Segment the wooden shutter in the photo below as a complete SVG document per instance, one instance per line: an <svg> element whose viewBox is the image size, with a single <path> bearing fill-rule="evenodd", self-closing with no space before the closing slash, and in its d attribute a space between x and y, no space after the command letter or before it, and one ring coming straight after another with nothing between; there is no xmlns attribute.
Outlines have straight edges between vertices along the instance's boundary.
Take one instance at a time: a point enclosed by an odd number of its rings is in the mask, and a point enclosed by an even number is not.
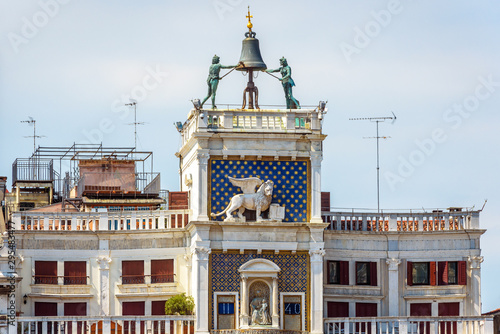
<svg viewBox="0 0 500 334"><path fill-rule="evenodd" d="M434 261L429 263L429 268L430 284L431 286L435 286L437 282L436 281L436 261L435 263Z"/></svg>
<svg viewBox="0 0 500 334"><path fill-rule="evenodd" d="M377 278L377 262L370 262L370 285L372 286L376 286L378 285Z"/></svg>
<svg viewBox="0 0 500 334"><path fill-rule="evenodd" d="M84 303L64 303L64 316L86 316L87 314L87 303L83 302Z"/></svg>
<svg viewBox="0 0 500 334"><path fill-rule="evenodd" d="M167 259L163 260L151 260L151 283L160 283L173 282L173 259Z"/></svg>
<svg viewBox="0 0 500 334"><path fill-rule="evenodd" d="M467 268L466 261L458 261L458 281L458 285L467 285Z"/></svg>
<svg viewBox="0 0 500 334"><path fill-rule="evenodd" d="M321 211L325 211L330 212L330 192L321 192Z"/></svg>
<svg viewBox="0 0 500 334"><path fill-rule="evenodd" d="M64 285L77 284L87 284L86 275L86 261L64 261Z"/></svg>
<svg viewBox="0 0 500 334"><path fill-rule="evenodd" d="M41 302L35 302L35 316L57 316L57 303Z"/></svg>
<svg viewBox="0 0 500 334"><path fill-rule="evenodd" d="M144 263L141 259L140 261L122 261L122 284L144 284Z"/></svg>
<svg viewBox="0 0 500 334"><path fill-rule="evenodd" d="M349 261L341 261L339 262L340 272L340 284L343 285L349 285Z"/></svg>
<svg viewBox="0 0 500 334"><path fill-rule="evenodd" d="M169 192L169 210L175 210L188 209L188 192Z"/></svg>
<svg viewBox="0 0 500 334"><path fill-rule="evenodd" d="M58 284L57 279L57 261L35 261L35 284Z"/></svg>
<svg viewBox="0 0 500 334"><path fill-rule="evenodd" d="M145 314L145 303L144 301L140 301L138 302L123 302L122 305L122 315L127 316L144 316Z"/></svg>
<svg viewBox="0 0 500 334"><path fill-rule="evenodd" d="M408 261L407 262L407 285L411 286L413 285L412 274L412 268L413 270L412 262Z"/></svg>
<svg viewBox="0 0 500 334"><path fill-rule="evenodd" d="M430 303L411 303L410 306L410 316L431 316L432 314L432 304Z"/></svg>
<svg viewBox="0 0 500 334"><path fill-rule="evenodd" d="M377 303L356 303L356 317L377 317Z"/></svg>
<svg viewBox="0 0 500 334"><path fill-rule="evenodd" d="M438 285L447 285L448 283L448 262L444 261L442 262L438 262Z"/></svg>
<svg viewBox="0 0 500 334"><path fill-rule="evenodd" d="M347 302L328 302L327 305L327 315L329 318L332 317L334 318L339 317L349 317L349 303Z"/></svg>

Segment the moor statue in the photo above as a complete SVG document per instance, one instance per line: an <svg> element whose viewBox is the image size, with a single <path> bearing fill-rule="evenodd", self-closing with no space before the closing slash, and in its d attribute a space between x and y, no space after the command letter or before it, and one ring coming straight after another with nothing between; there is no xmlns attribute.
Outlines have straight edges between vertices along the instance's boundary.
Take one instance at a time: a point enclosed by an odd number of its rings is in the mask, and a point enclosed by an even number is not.
<svg viewBox="0 0 500 334"><path fill-rule="evenodd" d="M211 216L214 217L219 216L226 213L226 217L224 221L230 221L236 218L232 216L232 212L238 209L238 216L242 221L246 220L242 213L247 209L256 211L256 220L258 221L262 220L261 212L267 210L271 203L274 183L270 180L263 183L260 179L255 177L238 179L236 178L228 177L230 181L233 185L242 189L243 194L238 194L232 197L228 206L225 210L217 214L212 213ZM259 189L255 193L255 187L260 185Z"/></svg>
<svg viewBox="0 0 500 334"><path fill-rule="evenodd" d="M264 71L268 73L279 72L283 77L279 79L282 83L285 95L287 109L300 109L300 105L298 101L293 96L292 91L292 87L296 85L291 77L291 69L287 62L286 58L282 57L280 60L280 68L276 69L269 69Z"/></svg>
<svg viewBox="0 0 500 334"><path fill-rule="evenodd" d="M225 66L220 64L220 58L215 54L212 60L212 64L209 69L209 75L207 79L208 89L208 95L204 99L201 104L202 107L206 101L212 96L212 109L216 109L215 100L218 84L221 78L219 76L221 69L225 69L234 68L239 65L233 66Z"/></svg>

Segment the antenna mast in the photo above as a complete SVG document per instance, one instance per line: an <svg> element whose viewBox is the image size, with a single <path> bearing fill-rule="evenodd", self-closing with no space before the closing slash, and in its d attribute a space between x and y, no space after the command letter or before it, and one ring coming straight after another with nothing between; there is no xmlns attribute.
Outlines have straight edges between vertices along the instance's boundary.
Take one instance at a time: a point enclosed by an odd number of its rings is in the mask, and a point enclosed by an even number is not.
<svg viewBox="0 0 500 334"><path fill-rule="evenodd" d="M21 123L27 123L31 125L33 125L33 135L31 136L23 136L26 138L33 138L33 155L35 154L36 150L36 138L42 138L46 136L37 136L36 133L36 120L34 119L30 116L28 116L29 120L21 121Z"/></svg>
<svg viewBox="0 0 500 334"><path fill-rule="evenodd" d="M124 104L127 106L133 106L134 108L134 121L133 123L129 123L129 125L134 125L134 148L137 152L137 125L143 125L146 123L142 122L137 122L137 116L136 109L137 101L134 99L129 99L130 103Z"/></svg>
<svg viewBox="0 0 500 334"><path fill-rule="evenodd" d="M377 168L376 166L377 172L377 212L380 213L380 177L379 154L379 139L386 139L391 137L383 136L379 136L379 123L384 122L387 120L392 120L392 125L396 121L396 117L394 113L391 113L394 115L390 117L380 117L358 118L351 118L348 120L367 120L376 123L376 137L364 137L364 139L376 139Z"/></svg>

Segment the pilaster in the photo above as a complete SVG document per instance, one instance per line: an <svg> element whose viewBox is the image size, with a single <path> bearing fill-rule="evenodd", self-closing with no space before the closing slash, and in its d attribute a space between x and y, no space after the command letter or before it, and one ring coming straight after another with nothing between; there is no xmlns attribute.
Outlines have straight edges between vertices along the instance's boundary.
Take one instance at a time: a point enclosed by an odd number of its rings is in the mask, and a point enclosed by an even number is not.
<svg viewBox="0 0 500 334"><path fill-rule="evenodd" d="M388 290L389 316L395 316L393 317L399 316L399 265L401 264L401 260L396 258L389 258L385 260L388 267Z"/></svg>
<svg viewBox="0 0 500 334"><path fill-rule="evenodd" d="M100 316L110 316L110 299L109 292L110 294L109 274L110 264L113 260L109 257L105 256L99 256L96 260L99 266L100 277Z"/></svg>
<svg viewBox="0 0 500 334"><path fill-rule="evenodd" d="M310 250L309 253L310 257L311 273L311 289L310 293L311 297L311 312L310 333L323 333L323 258L325 254L325 250L321 249L317 249L315 250Z"/></svg>
<svg viewBox="0 0 500 334"><path fill-rule="evenodd" d="M470 295L472 296L471 301L471 316L480 316L481 314L481 272L480 268L481 264L484 260L484 257L480 256L469 256L468 260L470 271L470 276L471 288Z"/></svg>

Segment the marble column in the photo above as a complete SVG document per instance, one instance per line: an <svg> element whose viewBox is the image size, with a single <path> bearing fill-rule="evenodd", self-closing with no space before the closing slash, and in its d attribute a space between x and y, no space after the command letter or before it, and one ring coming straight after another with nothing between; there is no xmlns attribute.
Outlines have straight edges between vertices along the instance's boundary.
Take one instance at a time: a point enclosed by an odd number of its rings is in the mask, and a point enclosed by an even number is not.
<svg viewBox="0 0 500 334"><path fill-rule="evenodd" d="M470 290L471 300L471 310L469 315L474 316L481 316L481 276L480 265L484 259L482 256L469 256L468 260L470 268L470 278L471 286Z"/></svg>
<svg viewBox="0 0 500 334"><path fill-rule="evenodd" d="M321 152L316 152L311 154L311 219L310 219L312 223L322 223L321 212L321 166L322 156Z"/></svg>
<svg viewBox="0 0 500 334"><path fill-rule="evenodd" d="M393 317L399 316L399 265L401 264L401 260L396 258L389 258L385 260L388 267L388 290L389 316L395 316Z"/></svg>
<svg viewBox="0 0 500 334"><path fill-rule="evenodd" d="M273 277L272 280L273 280L272 289L273 298L272 303L272 326L278 328L279 328L279 322L280 318L278 310L278 277Z"/></svg>
<svg viewBox="0 0 500 334"><path fill-rule="evenodd" d="M197 316L197 320L195 323L195 333L200 333L209 334L209 293L208 289L209 285L209 275L208 268L209 256L211 252L211 248L201 247L195 247L192 257L192 265L194 284L193 295L195 302L195 313Z"/></svg>
<svg viewBox="0 0 500 334"><path fill-rule="evenodd" d="M109 257L105 256L99 256L96 260L99 266L100 278L100 316L110 316L110 295L109 297L110 291L109 274L110 264L113 260Z"/></svg>
<svg viewBox="0 0 500 334"><path fill-rule="evenodd" d="M197 194L196 199L196 205L193 207L195 212L193 212L193 220L202 221L209 221L208 212L208 203L207 199L209 195L208 192L208 161L211 156L207 153L197 153L198 169L198 176L197 174L198 183L196 186Z"/></svg>
<svg viewBox="0 0 500 334"><path fill-rule="evenodd" d="M248 292L247 277L243 276L241 278L241 304L240 309L241 307L240 322L240 328L248 328L249 324L248 308L249 304L248 296Z"/></svg>
<svg viewBox="0 0 500 334"><path fill-rule="evenodd" d="M309 250L311 270L311 283L310 298L311 302L310 319L310 333L323 334L323 259L325 252L323 249Z"/></svg>

